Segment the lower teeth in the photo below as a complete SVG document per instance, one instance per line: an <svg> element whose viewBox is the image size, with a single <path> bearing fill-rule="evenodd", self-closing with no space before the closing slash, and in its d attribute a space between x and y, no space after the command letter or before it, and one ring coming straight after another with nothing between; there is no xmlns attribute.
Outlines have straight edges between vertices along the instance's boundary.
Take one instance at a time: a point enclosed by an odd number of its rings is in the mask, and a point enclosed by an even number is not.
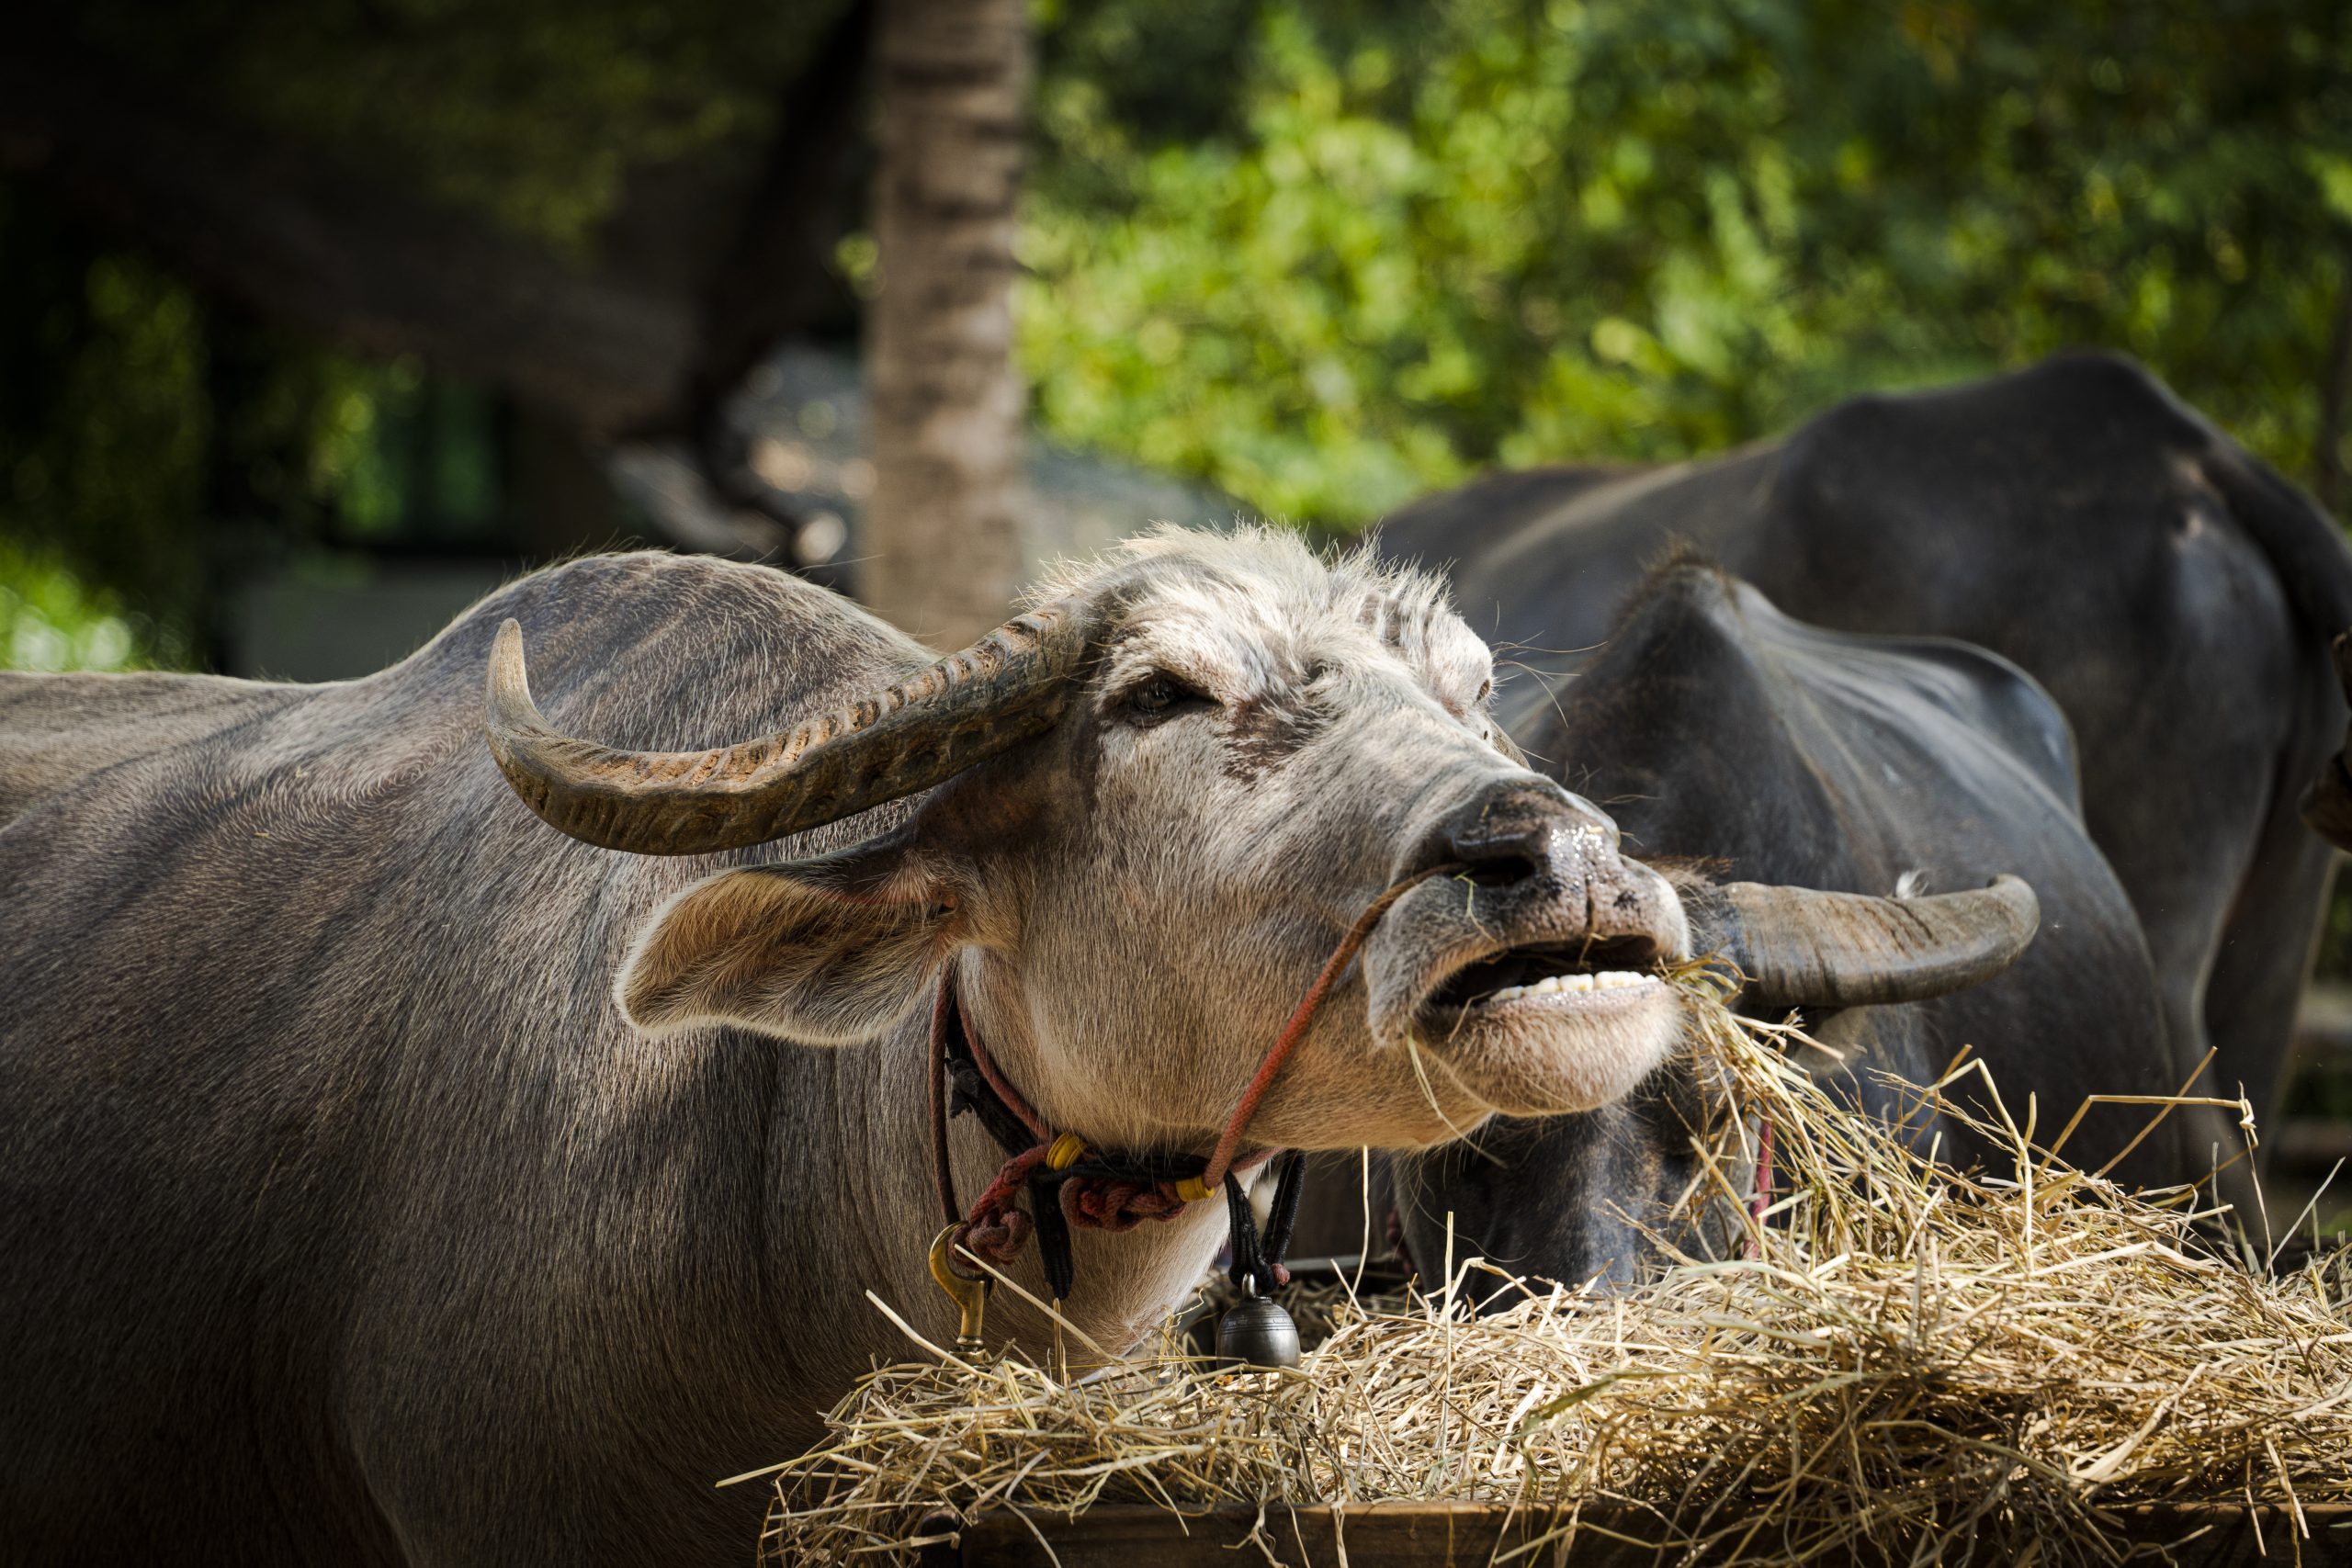
<svg viewBox="0 0 2352 1568"><path fill-rule="evenodd" d="M1650 977L1637 972L1612 971L1607 972L1553 976L1529 985L1510 987L1487 995L1483 1000L1490 1004L1530 996L1566 992L1578 993L1617 988L1644 984Z"/></svg>

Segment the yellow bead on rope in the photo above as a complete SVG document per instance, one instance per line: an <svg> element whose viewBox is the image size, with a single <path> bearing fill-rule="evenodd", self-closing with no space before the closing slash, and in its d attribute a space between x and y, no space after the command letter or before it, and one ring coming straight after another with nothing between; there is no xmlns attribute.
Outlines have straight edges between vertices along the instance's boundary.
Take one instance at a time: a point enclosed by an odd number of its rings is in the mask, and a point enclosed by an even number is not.
<svg viewBox="0 0 2352 1568"><path fill-rule="evenodd" d="M1174 1184L1174 1190L1177 1197L1185 1202L1203 1201L1211 1195L1211 1190L1199 1177L1179 1179Z"/></svg>
<svg viewBox="0 0 2352 1568"><path fill-rule="evenodd" d="M1066 1169L1085 1155L1087 1148L1082 1140L1075 1134L1065 1132L1057 1136L1049 1147L1044 1161L1049 1169L1057 1172Z"/></svg>

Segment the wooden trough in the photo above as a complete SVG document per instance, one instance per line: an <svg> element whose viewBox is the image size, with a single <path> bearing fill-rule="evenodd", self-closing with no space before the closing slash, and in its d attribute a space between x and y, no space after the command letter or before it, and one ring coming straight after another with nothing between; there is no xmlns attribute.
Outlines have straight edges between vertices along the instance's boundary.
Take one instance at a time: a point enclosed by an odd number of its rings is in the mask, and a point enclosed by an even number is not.
<svg viewBox="0 0 2352 1568"><path fill-rule="evenodd" d="M956 1541L943 1540L923 1550L923 1568L1223 1568L1271 1559L1298 1568L1426 1568L1510 1562L1600 1568L1653 1568L1676 1559L1626 1537L1638 1530L1655 1531L1655 1521L1627 1521L1616 1528L1606 1516L1587 1514L1570 1543L1565 1519L1484 1504L1383 1503L1347 1508L1222 1507L1182 1520L1150 1506L1103 1506L1070 1520L990 1511L965 1527ZM2113 1509L2114 1540L2137 1558L2194 1568L2228 1568L2256 1562L2300 1562L2307 1568L2352 1568L2352 1505L2316 1505L2303 1509L2310 1537L2297 1540L2292 1517L2281 1509L2199 1505ZM1849 1556L1818 1559L1824 1567L1869 1560ZM942 1537L956 1530L952 1516L935 1521Z"/></svg>

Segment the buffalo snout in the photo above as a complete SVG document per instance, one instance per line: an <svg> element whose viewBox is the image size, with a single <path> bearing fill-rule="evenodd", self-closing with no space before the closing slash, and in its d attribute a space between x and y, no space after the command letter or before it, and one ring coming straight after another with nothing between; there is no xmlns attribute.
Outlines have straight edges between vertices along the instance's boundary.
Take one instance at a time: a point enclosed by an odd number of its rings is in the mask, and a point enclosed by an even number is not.
<svg viewBox="0 0 2352 1568"><path fill-rule="evenodd" d="M1445 1064L1452 1078L1496 1111L1536 1115L1592 1109L1628 1092L1664 1057L1679 1030L1679 1010L1660 966L1688 952L1688 928L1675 891L1652 869L1623 857L1614 823L1594 805L1534 774L1488 781L1435 814L1398 868L1400 878L1421 873L1428 879L1392 911L1368 955L1375 1039L1417 1041Z"/></svg>
<svg viewBox="0 0 2352 1568"><path fill-rule="evenodd" d="M1622 856L1617 825L1600 808L1546 779L1520 778L1497 781L1448 811L1431 826L1399 869L1399 879L1442 868L1479 889L1480 908L1506 916L1515 906L1557 902L1565 897L1579 904L1589 935L1661 935L1654 877L1629 867Z"/></svg>

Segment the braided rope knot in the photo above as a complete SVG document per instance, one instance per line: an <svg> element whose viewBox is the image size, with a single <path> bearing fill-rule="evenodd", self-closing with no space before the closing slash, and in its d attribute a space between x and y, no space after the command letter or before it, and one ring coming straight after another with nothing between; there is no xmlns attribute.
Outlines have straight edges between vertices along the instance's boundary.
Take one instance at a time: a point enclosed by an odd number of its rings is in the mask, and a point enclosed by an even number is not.
<svg viewBox="0 0 2352 1568"><path fill-rule="evenodd" d="M958 1241L974 1254L1001 1267L1010 1265L1034 1231L1034 1219L1017 1206L1017 1199L1032 1170L1047 1158L1049 1146L1042 1143L1009 1159L970 1209Z"/></svg>
<svg viewBox="0 0 2352 1568"><path fill-rule="evenodd" d="M1143 1182L1099 1177L1077 1177L1064 1184L1061 1200L1064 1213L1074 1226L1116 1232L1129 1231L1146 1220L1169 1221L1183 1211L1187 1201L1176 1194L1174 1182Z"/></svg>
<svg viewBox="0 0 2352 1568"><path fill-rule="evenodd" d="M956 1245L1001 1268L1012 1266L1035 1230L1029 1215L1017 1208L1009 1208L987 1218L967 1222Z"/></svg>
<svg viewBox="0 0 2352 1568"><path fill-rule="evenodd" d="M1035 1218L1018 1205L1020 1195L1039 1166L1057 1170L1053 1156L1063 1146L1058 1141L1037 1145L1009 1159L970 1209L958 1242L969 1251L1000 1266L1008 1266L1035 1231ZM1117 1232L1132 1230L1144 1222L1171 1220L1188 1206L1173 1181L1132 1181L1106 1176L1074 1176L1060 1184L1060 1210L1073 1227Z"/></svg>
<svg viewBox="0 0 2352 1568"><path fill-rule="evenodd" d="M1189 1206L1169 1181L1148 1182L1098 1176L1078 1176L1060 1183L1060 1210L1073 1227L1125 1233L1148 1220L1167 1222ZM964 1242L974 1253L1005 1264L1035 1231L1034 1218L1018 1206L1019 1194L1038 1165L1052 1170L1051 1145L1038 1145L1009 1160L969 1211Z"/></svg>

